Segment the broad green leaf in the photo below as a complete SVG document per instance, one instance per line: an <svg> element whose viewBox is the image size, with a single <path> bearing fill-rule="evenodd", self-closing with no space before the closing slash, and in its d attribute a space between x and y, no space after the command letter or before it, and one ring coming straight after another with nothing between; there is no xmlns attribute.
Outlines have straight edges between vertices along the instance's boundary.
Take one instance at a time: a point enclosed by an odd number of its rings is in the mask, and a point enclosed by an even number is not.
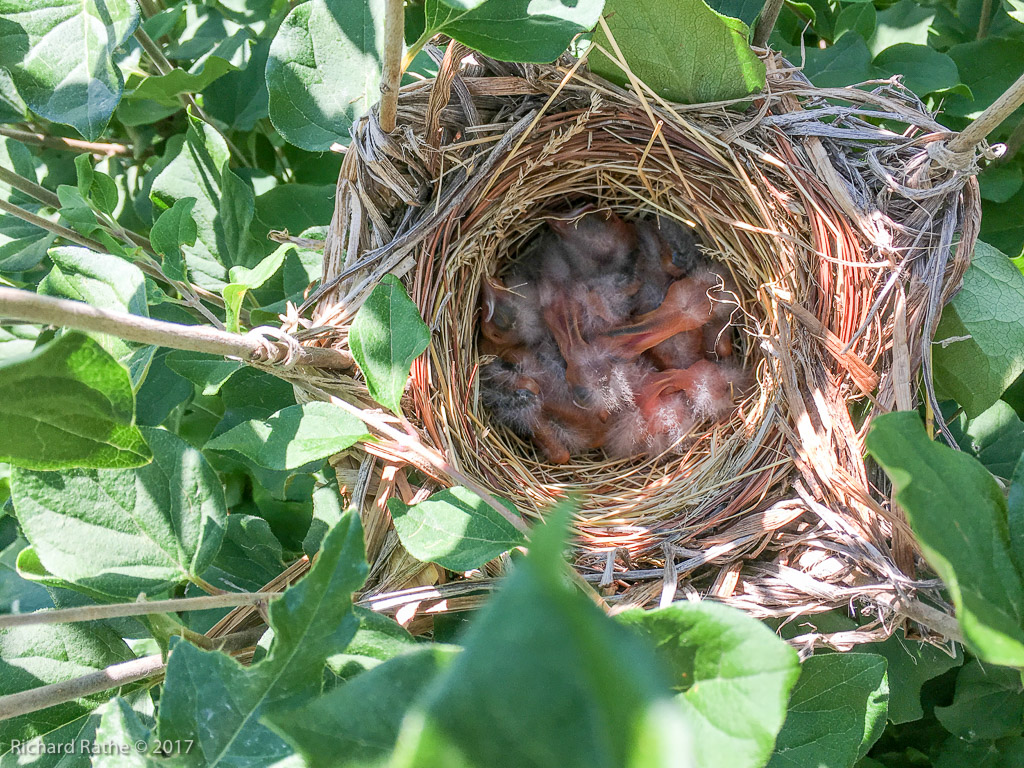
<svg viewBox="0 0 1024 768"><path fill-rule="evenodd" d="M1024 737L1016 736L995 741L983 741L971 742L951 735L942 745L941 750L933 764L934 768L997 768L1024 768Z"/></svg>
<svg viewBox="0 0 1024 768"><path fill-rule="evenodd" d="M164 423L176 408L192 396L194 389L190 382L169 368L167 364L169 349L156 349L141 386L136 389L136 423L141 426L159 426Z"/></svg>
<svg viewBox="0 0 1024 768"><path fill-rule="evenodd" d="M1024 573L1024 453L1015 468L1007 498L1007 519L1009 530L1010 554L1019 573Z"/></svg>
<svg viewBox="0 0 1024 768"><path fill-rule="evenodd" d="M5 754L0 749L0 766L30 765L34 768L89 768L90 763L87 749L91 751L92 743L100 720L99 709L81 716L61 725L53 730L46 730L39 735L20 743ZM74 745L73 753L68 757L69 745ZM35 717L45 718L45 714L41 716L36 712Z"/></svg>
<svg viewBox="0 0 1024 768"><path fill-rule="evenodd" d="M196 203L196 198L186 197L175 200L171 207L161 212L153 225L150 235L150 240L155 252L163 257L163 267L165 274L173 280L185 281L186 271L181 245L195 246L198 235L198 227L192 215L192 211Z"/></svg>
<svg viewBox="0 0 1024 768"><path fill-rule="evenodd" d="M923 44L901 43L885 49L875 56L872 65L885 77L899 74L904 76L904 83L911 90L922 97L933 92L946 90L956 87L960 82L957 66L949 56ZM859 7L873 7L869 5Z"/></svg>
<svg viewBox="0 0 1024 768"><path fill-rule="evenodd" d="M476 619L465 638L465 648L407 716L400 733L393 766L425 768L436 766L616 766L694 766L694 747L688 727L667 686L666 677L648 643L601 612L588 597L569 584L562 555L570 508L566 504L548 516L549 524L533 531L530 551Z"/></svg>
<svg viewBox="0 0 1024 768"><path fill-rule="evenodd" d="M274 637L267 657L247 668L222 653L203 651L188 643L178 642L170 652L158 723L159 739L193 739L193 749L180 757L181 765L214 768L222 766L265 768L293 753L286 743L259 721L266 706L318 695L327 656L344 650L359 626L352 609L352 593L362 585L367 573L362 532L357 513L350 513L328 533L322 549L307 575L268 607Z"/></svg>
<svg viewBox="0 0 1024 768"><path fill-rule="evenodd" d="M288 252L296 247L290 244L282 244L253 268L233 267L229 272L230 283L222 288L222 292L226 306L226 327L229 332L240 333L239 314L245 294L260 287L280 269Z"/></svg>
<svg viewBox="0 0 1024 768"><path fill-rule="evenodd" d="M319 549L324 535L343 516L342 500L337 485L328 485L318 488L313 494L313 517L310 525L303 539L302 548L308 557L313 558Z"/></svg>
<svg viewBox="0 0 1024 768"><path fill-rule="evenodd" d="M1004 254L979 240L970 266L965 275L962 289L945 308L935 335L935 341L967 336L971 338L952 342L944 347L939 343L932 348L936 383L963 407L969 417L976 417L993 405L1010 384L1024 371L1024 276Z"/></svg>
<svg viewBox="0 0 1024 768"><path fill-rule="evenodd" d="M110 665L134 658L131 651L112 629L102 622L26 627L0 630L0 695L11 694L93 673ZM12 740L24 741L50 733L69 725L74 732L82 727L81 719L109 697L109 693L103 692L50 707L39 712L0 721L0 757L6 763L13 756L9 752Z"/></svg>
<svg viewBox="0 0 1024 768"><path fill-rule="evenodd" d="M42 566L53 575L73 585L117 599L133 599L141 592L155 594L203 573L216 557L227 525L223 490L214 471L198 451L170 432L146 428L145 434L153 451L153 462L133 470L76 470L57 473L14 470L12 496L18 519Z"/></svg>
<svg viewBox="0 0 1024 768"><path fill-rule="evenodd" d="M187 93L192 94L201 91L223 75L238 69L234 64L217 56L209 56L192 72L176 68L164 75L153 75L143 78L126 97L130 99L148 99L164 106L180 107L179 95Z"/></svg>
<svg viewBox="0 0 1024 768"><path fill-rule="evenodd" d="M434 562L452 571L466 571L479 567L512 548L525 543L523 534L472 491L463 487L456 487L437 492L412 507L395 498L388 500L388 508L392 515L396 532L403 545L413 557L424 562ZM512 514L518 514L511 503L503 503Z"/></svg>
<svg viewBox="0 0 1024 768"><path fill-rule="evenodd" d="M876 10L872 2L856 2L848 5L841 10L836 20L834 34L837 41L844 33L853 32L865 39L870 38L874 31L876 24Z"/></svg>
<svg viewBox="0 0 1024 768"><path fill-rule="evenodd" d="M968 420L963 414L960 419L964 432L963 437L957 437L960 447L973 455L991 472L998 477L1007 481L1011 478L1021 456L1024 451L1024 424L1010 405L1001 400L976 418Z"/></svg>
<svg viewBox="0 0 1024 768"><path fill-rule="evenodd" d="M282 546L273 534L267 521L259 517L233 512L227 519L225 537L214 561L204 573L204 580L225 590L257 591L285 571Z"/></svg>
<svg viewBox="0 0 1024 768"><path fill-rule="evenodd" d="M924 715L921 703L921 690L924 683L963 663L963 651L958 645L953 656L944 650L929 644L907 639L903 630L899 629L885 642L857 646L856 651L877 653L885 657L888 663L887 676L889 687L888 720L896 725L921 719Z"/></svg>
<svg viewBox="0 0 1024 768"><path fill-rule="evenodd" d="M697 103L740 98L762 90L765 84L765 67L748 45L749 28L743 22L717 13L700 0L608 0L605 7L606 21L632 72L661 96L672 101ZM621 67L594 49L587 60L593 71L620 85L628 85L628 80ZM593 37L595 42L611 52L610 44L600 27Z"/></svg>
<svg viewBox="0 0 1024 768"><path fill-rule="evenodd" d="M998 164L989 164L978 177L982 198L997 203L1002 203L1011 199L1024 185L1024 171L1020 163L1002 163Z"/></svg>
<svg viewBox="0 0 1024 768"><path fill-rule="evenodd" d="M898 630L885 642L856 646L858 651L876 653L885 656L889 665L886 675L889 681L889 721L896 724L907 723L922 719L925 713L921 705L921 689L924 684L953 668L964 664L964 650L957 645L952 656L941 648L915 640L908 640L903 630Z"/></svg>
<svg viewBox="0 0 1024 768"><path fill-rule="evenodd" d="M312 402L301 405L290 406L272 415L266 420L249 420L208 441L206 450L236 451L262 467L278 470L291 470L342 451L369 436L362 422L338 406L320 402Z"/></svg>
<svg viewBox="0 0 1024 768"><path fill-rule="evenodd" d="M378 99L383 50L384 0L309 0L298 5L291 10L274 37L266 67L270 120L287 141L308 151L324 151L336 142L347 144L349 129Z"/></svg>
<svg viewBox="0 0 1024 768"><path fill-rule="evenodd" d="M835 653L813 656L803 662L800 676L790 698L788 715L776 742L776 748L767 768L806 768L810 766L827 766L831 768L852 768L881 733L886 718L886 660L875 654Z"/></svg>
<svg viewBox="0 0 1024 768"><path fill-rule="evenodd" d="M659 610L649 611L635 609L619 615L619 619L653 643L662 659L671 670L673 687L679 692L676 699L693 731L698 767L761 768L771 756L777 735L785 720L789 695L800 674L799 660L795 651L763 624L732 608L704 601L699 603L678 602Z"/></svg>
<svg viewBox="0 0 1024 768"><path fill-rule="evenodd" d="M871 66L872 55L864 41L859 35L847 34L837 40L834 44L823 49L807 48L804 72L817 87L844 87L851 84L875 78L875 71Z"/></svg>
<svg viewBox="0 0 1024 768"><path fill-rule="evenodd" d="M971 90L973 98L955 94L950 95L943 105L943 111L948 114L970 118L975 118L1008 89L1024 70L1024 40L990 37L953 46L947 52L957 65L961 79ZM1011 125L1013 118L1007 118Z"/></svg>
<svg viewBox="0 0 1024 768"><path fill-rule="evenodd" d="M92 159L88 154L76 156L75 162L78 178L78 188L82 197L88 200L99 210L110 215L118 205L118 192L114 180L106 174L95 170L92 165Z"/></svg>
<svg viewBox="0 0 1024 768"><path fill-rule="evenodd" d="M237 372L246 367L244 363L229 360L209 354L180 351L174 351L167 355L167 365L173 371L196 385L203 396L213 396L219 393L222 386Z"/></svg>
<svg viewBox="0 0 1024 768"><path fill-rule="evenodd" d="M985 664L977 659L971 659L958 673L954 701L948 706L935 707L935 716L950 733L968 740L995 739L1010 736L1019 735L1024 724L1024 698L1020 670Z"/></svg>
<svg viewBox="0 0 1024 768"><path fill-rule="evenodd" d="M377 402L396 413L401 411L400 403L413 361L429 346L430 332L420 315L419 311L398 279L392 275L385 275L359 309L350 326L349 345L354 358L365 378L370 395Z"/></svg>
<svg viewBox="0 0 1024 768"><path fill-rule="evenodd" d="M152 737L151 731L123 697L115 697L97 710L100 720L95 737L97 755L93 760L93 768L147 768L159 765L163 762L152 758L150 754Z"/></svg>
<svg viewBox="0 0 1024 768"><path fill-rule="evenodd" d="M413 650L383 663L324 695L293 707L271 709L263 720L298 750L311 768L341 768L348 765L354 768L383 763L393 750L403 718L412 704L451 663L459 651L451 647L432 645Z"/></svg>
<svg viewBox="0 0 1024 768"><path fill-rule="evenodd" d="M985 214L982 221L981 238L984 242L1017 259L1024 256L1024 219L1019 213L1024 202L1024 187L1005 202L1001 203L988 202L985 206Z"/></svg>
<svg viewBox="0 0 1024 768"><path fill-rule="evenodd" d="M1011 556L1006 500L992 476L974 459L930 440L916 412L901 412L882 415L875 420L867 439L867 449L889 476L896 491L896 500L904 510L927 560L946 584L955 605L957 617L969 646L983 661L1024 667L1024 584Z"/></svg>
<svg viewBox="0 0 1024 768"><path fill-rule="evenodd" d="M185 141L153 181L150 197L158 210L171 208L176 201L192 198L196 201L190 213L198 226L195 244L180 243L189 270L194 280L203 287L216 290L225 283L229 266L255 264L254 251L248 230L254 211L254 191L229 168L230 155L224 139L214 128L191 117Z"/></svg>
<svg viewBox="0 0 1024 768"><path fill-rule="evenodd" d="M488 56L505 61L522 62L551 62L562 54L574 36L594 27L605 3L601 0L490 0L468 9L465 4L457 8L437 0L425 0L425 30L418 42L424 42L437 34L445 34Z"/></svg>
<svg viewBox="0 0 1024 768"><path fill-rule="evenodd" d="M314 227L327 226L333 216L336 183L328 184L287 184L279 185L257 196L255 203L256 213L253 228L258 237L265 237L270 230L286 230L291 233L301 233Z"/></svg>
<svg viewBox="0 0 1024 768"><path fill-rule="evenodd" d="M55 236L41 228L23 221L11 214L3 213L0 217L0 274L31 269L43 259ZM0 137L0 165L31 181L38 183L42 163L21 143L5 137ZM0 198L46 218L51 217L41 204L0 181ZM0 92L3 84L3 71L0 67Z"/></svg>
<svg viewBox="0 0 1024 768"><path fill-rule="evenodd" d="M127 371L94 341L79 333L67 333L24 357L0 362L0 461L35 469L56 469L72 467L132 467L147 463L152 456L141 433L133 424L134 396Z"/></svg>
<svg viewBox="0 0 1024 768"><path fill-rule="evenodd" d="M66 0L0 0L0 17L4 18L0 32L0 69L9 71L20 96L35 113L47 119L72 126L88 139L95 140L100 136L122 95L124 82L122 74L112 59L115 49L124 44L139 22L139 7L130 0L85 0L81 2Z"/></svg>
<svg viewBox="0 0 1024 768"><path fill-rule="evenodd" d="M102 309L110 309L148 317L148 307L145 288L145 277L137 266L113 255L98 253L84 247L72 246L61 246L50 249L49 255L54 266L48 275L40 282L38 292L45 295L81 301Z"/></svg>
<svg viewBox="0 0 1024 768"><path fill-rule="evenodd" d="M936 13L933 9L920 5L913 0L900 0L900 1L877 13L877 22L874 35L867 42L873 57L892 46L905 43L927 46L928 34Z"/></svg>
<svg viewBox="0 0 1024 768"><path fill-rule="evenodd" d="M242 131L251 131L258 121L268 116L269 98L265 72L272 39L261 39L254 44L248 65L242 70L228 73L203 89L204 107L213 117L222 121L232 129Z"/></svg>

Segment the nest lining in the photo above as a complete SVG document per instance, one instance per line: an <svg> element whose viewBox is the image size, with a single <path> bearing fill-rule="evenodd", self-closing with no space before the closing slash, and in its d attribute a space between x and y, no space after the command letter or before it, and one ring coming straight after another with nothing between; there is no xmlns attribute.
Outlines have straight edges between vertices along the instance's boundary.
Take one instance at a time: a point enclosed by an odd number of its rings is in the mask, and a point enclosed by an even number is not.
<svg viewBox="0 0 1024 768"><path fill-rule="evenodd" d="M971 174L936 167L928 147L944 136L918 99L895 83L874 84L873 89L814 89L781 59L766 53L770 84L765 96L743 105L672 105L610 85L569 60L545 67L509 65L474 57L453 42L436 79L402 89L396 134L382 134L373 114L358 124L339 179L337 208L326 246L324 280L301 311L312 308L312 318L292 321L321 330L322 343L344 344L346 323L382 274L400 274L434 333L431 348L413 366L407 408L424 442L441 451L455 469L533 514L575 489L587 495L578 521L577 564L606 583L628 584L627 601L643 604L675 590L681 576L695 579L710 594L767 616L826 610L859 595L891 613L892 598L935 587L916 580L915 551L900 516L864 465L862 437L873 413L915 405L916 380L942 304L957 287L976 237L979 201ZM707 428L684 455L614 462L595 455L552 466L480 408L476 379L479 286L484 274L496 274L543 223L542 212L592 203L629 219L662 214L696 228L711 258L728 268L739 288L742 315L737 353L758 381L731 421ZM410 501L451 480L435 474L418 488L383 478L364 516L378 532L388 525L379 499L395 492ZM406 579L415 568L388 567L388 557L405 561L391 534L379 533L369 551L378 568ZM365 405L366 390L357 379L320 380L315 390ZM384 457L392 478L408 457L385 441L373 454ZM409 585L395 576L372 587L380 593ZM867 121L879 118L904 124L902 135ZM954 259L948 259L955 233L961 235Z"/></svg>

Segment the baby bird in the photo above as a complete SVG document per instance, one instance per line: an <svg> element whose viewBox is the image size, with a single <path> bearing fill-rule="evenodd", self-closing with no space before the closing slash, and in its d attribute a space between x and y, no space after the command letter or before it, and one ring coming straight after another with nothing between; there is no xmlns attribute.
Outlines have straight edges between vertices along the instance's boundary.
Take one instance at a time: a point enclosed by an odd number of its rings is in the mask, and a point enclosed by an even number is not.
<svg viewBox="0 0 1024 768"><path fill-rule="evenodd" d="M589 208L585 206L572 214L570 219L550 219L548 223L559 239L573 269L579 275L585 277L598 273L622 271L629 265L629 258L637 244L637 236L634 226L620 218L612 211L600 212L587 212ZM586 214L578 218L581 213Z"/></svg>
<svg viewBox="0 0 1024 768"><path fill-rule="evenodd" d="M716 363L706 360L702 360L687 368L664 371L653 376L650 385L652 391L663 392L684 392L691 404L694 416L699 420L718 420L729 414L734 408L735 398L747 388L748 380L744 370L734 365Z"/></svg>
<svg viewBox="0 0 1024 768"><path fill-rule="evenodd" d="M659 216L657 220L657 227L665 246L666 253L663 257L662 263L666 271L671 277L679 278L688 276L707 263L707 259L700 251L696 239L690 230L671 218Z"/></svg>
<svg viewBox="0 0 1024 768"><path fill-rule="evenodd" d="M674 446L679 446L697 422L690 403L684 394L674 391L661 380L658 374L647 373L636 383L635 406L619 412L610 424L604 450L611 458L626 458L645 453L652 456L660 455Z"/></svg>
<svg viewBox="0 0 1024 768"><path fill-rule="evenodd" d="M607 346L619 359L631 359L680 333L700 329L711 319L714 309L714 302L708 293L715 295L717 280L712 280L710 274L699 273L694 276L677 280L670 285L664 301L657 309L639 316L632 324L617 328L601 338Z"/></svg>
<svg viewBox="0 0 1024 768"><path fill-rule="evenodd" d="M540 310L537 284L523 280L516 283L510 290L495 278L485 277L481 285L481 334L499 350L520 345L535 345L548 336Z"/></svg>
<svg viewBox="0 0 1024 768"><path fill-rule="evenodd" d="M570 450L554 426L544 418L539 388L535 381L521 375L514 364L500 360L480 366L480 389L481 401L497 421L505 425L522 438L533 441L551 462L557 464L567 463L570 458Z"/></svg>

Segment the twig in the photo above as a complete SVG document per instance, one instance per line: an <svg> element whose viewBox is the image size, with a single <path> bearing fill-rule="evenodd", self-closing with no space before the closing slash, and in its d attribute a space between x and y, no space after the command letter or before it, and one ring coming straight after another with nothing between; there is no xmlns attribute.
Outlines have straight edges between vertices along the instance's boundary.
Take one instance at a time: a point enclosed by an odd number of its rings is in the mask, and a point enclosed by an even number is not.
<svg viewBox="0 0 1024 768"><path fill-rule="evenodd" d="M0 210L66 239L75 243L99 252L105 252L107 248L99 242L83 236L72 230L10 203L0 197Z"/></svg>
<svg viewBox="0 0 1024 768"><path fill-rule="evenodd" d="M131 147L117 143L99 143L49 135L0 126L0 135L28 144L61 150L92 154L104 157L115 155L132 155Z"/></svg>
<svg viewBox="0 0 1024 768"><path fill-rule="evenodd" d="M167 75L175 69L163 53L158 44L153 41L140 25L134 32L135 38L156 67L160 75ZM186 106L192 109L195 114L205 122L216 128L212 119L199 105L191 94L183 93L178 96ZM227 136L220 133L230 151L241 164L246 164L246 158L242 153L230 140Z"/></svg>
<svg viewBox="0 0 1024 768"><path fill-rule="evenodd" d="M156 677L164 672L166 664L160 653L123 662L80 677L5 696L0 696L0 721L23 715L114 688ZM263 626L244 630L212 641L212 647L229 653L253 646L265 631Z"/></svg>
<svg viewBox="0 0 1024 768"><path fill-rule="evenodd" d="M43 610L30 613L0 616L0 629L22 626L67 623L162 613L174 613L182 611L201 610L257 604L270 601L284 593L276 592L257 592L253 593L229 593L188 598L133 602L102 605L94 605L63 609Z"/></svg>
<svg viewBox="0 0 1024 768"><path fill-rule="evenodd" d="M102 309L80 302L43 296L22 290L0 287L0 317L113 335L128 341L237 358L250 362L267 362L287 359L289 345L251 334L244 336L209 327L166 322L121 312ZM330 348L299 346L294 364L325 369L351 369L355 363L349 353Z"/></svg>
<svg viewBox="0 0 1024 768"><path fill-rule="evenodd" d="M992 0L983 0L981 10L976 40L982 40L987 36L991 21L992 11Z"/></svg>
<svg viewBox="0 0 1024 768"><path fill-rule="evenodd" d="M61 206L59 199L56 194L8 169L0 166L0 181L32 197L45 205L58 210Z"/></svg>
<svg viewBox="0 0 1024 768"><path fill-rule="evenodd" d="M951 153L962 153L970 151L979 144L1008 117L1024 103L1024 75L1020 76L1011 86L976 119L961 132L949 141L947 148Z"/></svg>
<svg viewBox="0 0 1024 768"><path fill-rule="evenodd" d="M387 0L385 11L385 45L382 81L380 87L382 96L379 114L380 126L384 132L391 133L396 127L397 108L402 66L402 54L404 39L404 0Z"/></svg>
<svg viewBox="0 0 1024 768"><path fill-rule="evenodd" d="M752 45L759 47L765 47L777 21L778 16L784 4L784 0L767 0L757 21L754 33L752 39Z"/></svg>

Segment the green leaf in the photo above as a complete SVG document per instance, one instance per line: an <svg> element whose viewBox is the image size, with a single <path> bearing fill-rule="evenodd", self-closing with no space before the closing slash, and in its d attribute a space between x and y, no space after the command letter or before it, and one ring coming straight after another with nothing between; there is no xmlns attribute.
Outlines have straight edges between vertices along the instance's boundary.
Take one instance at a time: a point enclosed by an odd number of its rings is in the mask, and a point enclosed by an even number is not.
<svg viewBox="0 0 1024 768"><path fill-rule="evenodd" d="M852 768L880 734L885 721L887 688L885 678L886 660L876 654L836 653L810 657L803 663L800 676L790 698L788 715L777 740L775 752L767 768L806 768L810 766L827 766L831 768Z"/></svg>
<svg viewBox="0 0 1024 768"><path fill-rule="evenodd" d="M924 715L921 703L921 690L924 683L963 663L963 652L958 645L953 656L941 649L929 644L906 638L904 630L899 629L885 642L857 646L857 651L877 653L885 657L888 663L887 674L890 692L888 707L888 720L895 724L905 723L920 720Z"/></svg>
<svg viewBox="0 0 1024 768"><path fill-rule="evenodd" d="M264 718L265 722L299 751L311 768L341 768L345 766L359 767L378 764L389 756L394 747L402 721L408 709L436 677L448 668L458 651L449 647L434 645L412 650L359 675L342 686L297 707L271 709Z"/></svg>
<svg viewBox="0 0 1024 768"><path fill-rule="evenodd" d="M983 39L953 46L947 52L957 65L961 79L971 90L973 98L952 94L944 101L943 110L947 114L974 119L1005 92L1020 75L1024 65L1024 41L997 37L987 37ZM1008 125L1019 119L1020 109L1013 116L1007 118Z"/></svg>
<svg viewBox="0 0 1024 768"><path fill-rule="evenodd" d="M392 764L396 767L468 766L632 766L695 766L688 728L666 685L664 673L648 644L631 631L605 616L588 597L569 584L562 555L570 508L565 504L548 515L548 524L534 531L529 555L518 564L501 589L483 609L465 637L465 648L404 720Z"/></svg>
<svg viewBox="0 0 1024 768"><path fill-rule="evenodd" d="M100 136L122 95L124 82L122 74L112 59L115 50L127 41L139 22L139 7L130 0L85 0L81 2L66 0L0 0L0 16L4 20L0 32L0 69L9 72L20 95L35 113L47 119L72 126L88 139L95 140Z"/></svg>
<svg viewBox="0 0 1024 768"><path fill-rule="evenodd" d="M409 507L396 497L388 500L388 508L392 515L396 532L403 545L413 557L424 562L434 562L452 571L466 571L479 567L512 548L525 543L523 534L472 491L461 486L437 492L427 499ZM514 506L508 502L501 502L512 514L519 515Z"/></svg>
<svg viewBox="0 0 1024 768"><path fill-rule="evenodd" d="M54 265L49 274L40 282L38 292L44 295L66 298L87 303L102 309L113 309L148 318L148 307L145 288L145 277L137 266L118 257L95 252L83 247L73 246L61 246L50 249L49 256Z"/></svg>
<svg viewBox="0 0 1024 768"><path fill-rule="evenodd" d="M1024 739L1018 736L994 741L985 741L971 742L952 736L943 743L933 768L963 768L968 765L972 768L1024 768Z"/></svg>
<svg viewBox="0 0 1024 768"><path fill-rule="evenodd" d="M98 209L107 214L111 214L118 205L118 192L114 180L106 174L93 169L91 157L87 154L76 156L75 162L78 178L78 188L82 197L88 200Z"/></svg>
<svg viewBox="0 0 1024 768"><path fill-rule="evenodd" d="M620 614L619 619L652 642L671 671L673 685L679 692L676 699L693 731L698 767L761 768L771 756L777 735L785 720L789 695L800 674L799 660L795 651L763 624L734 609L706 601L697 603L678 602L659 610L647 611L636 609Z"/></svg>
<svg viewBox="0 0 1024 768"><path fill-rule="evenodd" d="M1006 163L989 164L978 177L980 185L982 198L997 203L1003 203L1011 199L1024 185L1024 171L1019 163L1012 164Z"/></svg>
<svg viewBox="0 0 1024 768"><path fill-rule="evenodd" d="M354 358L365 378L371 398L395 413L401 413L400 403L413 361L429 346L430 332L420 315L419 311L398 279L392 275L385 275L359 309L350 326L349 345Z"/></svg>
<svg viewBox="0 0 1024 768"><path fill-rule="evenodd" d="M133 658L131 651L110 627L101 622L81 623L17 628L0 630L0 697L71 679L96 672L110 665ZM12 740L24 741L50 733L81 719L110 696L106 691L50 707L38 712L0 721L0 755L4 756L3 762L7 765ZM82 727L81 721L71 729Z"/></svg>
<svg viewBox="0 0 1024 768"><path fill-rule="evenodd" d="M661 96L672 101L697 103L740 98L762 90L765 84L765 66L747 45L749 29L743 22L717 13L700 0L608 0L605 10L607 23L632 72ZM616 63L594 49L587 60L593 71L620 85L628 85L628 78ZM611 51L611 46L602 29L594 34L594 42Z"/></svg>
<svg viewBox="0 0 1024 768"><path fill-rule="evenodd" d="M283 244L252 269L241 267L233 267L229 272L230 283L222 288L222 292L227 309L226 326L228 331L238 333L240 329L239 324L239 315L243 300L247 292L258 289L280 269L288 252L294 250L295 246L288 244Z"/></svg>
<svg viewBox="0 0 1024 768"><path fill-rule="evenodd" d="M996 402L1009 385L1024 371L1024 277L1004 254L983 242L978 241L971 264L964 277L962 289L945 308L935 335L936 341L967 336L972 338L933 346L933 361L936 380L942 390L953 396L971 418L978 416Z"/></svg>
<svg viewBox="0 0 1024 768"><path fill-rule="evenodd" d="M224 494L216 474L198 451L167 431L146 428L145 434L153 450L153 462L133 470L75 470L58 473L15 470L12 479L12 497L18 519L42 566L53 575L73 585L117 599L134 599L141 591L153 595L203 573L218 554L226 524Z"/></svg>
<svg viewBox="0 0 1024 768"><path fill-rule="evenodd" d="M318 695L327 657L344 649L359 626L352 610L352 593L362 585L367 573L362 532L357 514L350 513L328 533L320 554L305 577L269 605L269 620L275 635L267 657L247 668L220 652L203 651L185 642L176 643L169 656L164 690L160 700L158 729L161 740L194 740L193 749L179 757L180 765L213 768L221 766L264 768L292 754L288 745L259 721L266 706Z"/></svg>
<svg viewBox="0 0 1024 768"><path fill-rule="evenodd" d="M871 66L872 55L864 41L859 35L847 34L837 40L834 44L823 49L807 48L804 72L816 86L824 88L831 87L844 87L857 82L873 79L876 73Z"/></svg>
<svg viewBox="0 0 1024 768"><path fill-rule="evenodd" d="M26 357L0 362L0 434L5 436L0 449L0 461L34 469L57 469L71 467L133 467L150 461L151 454L141 433L133 424L134 396L127 371L94 341L79 333L66 333L54 341L37 349Z"/></svg>
<svg viewBox="0 0 1024 768"><path fill-rule="evenodd" d="M935 10L917 3L913 0L902 0L877 13L877 22L874 35L867 41L872 56L876 56L889 47L904 43L927 46L929 30L936 15Z"/></svg>
<svg viewBox="0 0 1024 768"><path fill-rule="evenodd" d="M198 235L198 226L191 213L197 201L194 197L185 197L174 201L173 205L160 213L151 230L150 241L155 251L163 257L163 267L165 274L173 280L186 281L186 270L181 245L195 246Z"/></svg>
<svg viewBox="0 0 1024 768"><path fill-rule="evenodd" d="M964 437L958 441L962 449L971 453L992 473L1001 479L1009 480L1024 450L1024 424L1010 405L1000 400L994 405L975 419L969 420L962 416L960 421L964 422Z"/></svg>
<svg viewBox="0 0 1024 768"><path fill-rule="evenodd" d="M1011 556L1006 501L991 474L974 459L928 439L916 411L885 414L875 420L867 439L867 450L887 472L896 491L896 500L906 513L927 560L947 585L968 645L983 661L1024 667L1024 584Z"/></svg>
<svg viewBox="0 0 1024 768"><path fill-rule="evenodd" d="M362 422L338 406L319 401L288 407L272 415L265 421L254 419L238 425L209 441L205 449L221 451L236 451L262 467L278 470L290 470L337 453L369 437Z"/></svg>
<svg viewBox="0 0 1024 768"><path fill-rule="evenodd" d="M605 3L600 0L489 0L469 9L451 7L438 0L425 0L425 31L419 40L425 41L437 34L445 34L490 57L513 62L551 62L562 54L574 36L595 26Z"/></svg>
<svg viewBox="0 0 1024 768"><path fill-rule="evenodd" d="M309 151L326 151L334 142L347 143L349 128L378 100L383 51L384 0L309 0L298 5L291 10L274 37L266 67L270 120L287 141Z"/></svg>
<svg viewBox="0 0 1024 768"><path fill-rule="evenodd" d="M251 131L258 121L268 116L268 104L269 98L265 73L270 48L272 41L268 38L259 40L254 44L248 65L242 70L228 73L205 88L203 92L204 107L213 117L222 121L234 130Z"/></svg>
<svg viewBox="0 0 1024 768"><path fill-rule="evenodd" d="M18 272L32 268L42 260L55 237L46 230L23 221L12 214L0 214L0 273ZM5 137L0 137L0 165L33 182L38 182L42 163L21 143ZM47 218L53 218L40 203L0 181L0 198ZM4 73L0 67L0 91L2 91ZM0 111L2 111L2 93L0 93Z"/></svg>
<svg viewBox="0 0 1024 768"><path fill-rule="evenodd" d="M125 97L131 99L148 99L164 106L180 107L179 95L197 93L227 73L239 69L234 64L218 56L208 56L193 73L176 68L166 74L147 76Z"/></svg>
<svg viewBox="0 0 1024 768"><path fill-rule="evenodd" d="M152 733L124 698L116 697L97 710L100 720L95 736L96 756L93 763L94 768L148 768L162 763L150 757Z"/></svg>
<svg viewBox="0 0 1024 768"><path fill-rule="evenodd" d="M1020 670L984 664L977 659L972 659L959 671L953 702L948 706L935 707L935 717L952 734L969 740L996 739L1008 736L1019 735L1024 724L1024 697L1022 689Z"/></svg>
<svg viewBox="0 0 1024 768"><path fill-rule="evenodd" d="M844 34L851 31L866 39L870 38L874 31L876 24L876 10L872 2L855 2L844 7L837 16L834 33L836 41Z"/></svg>
<svg viewBox="0 0 1024 768"><path fill-rule="evenodd" d="M252 189L229 168L229 150L223 138L211 125L190 118L185 140L154 179L150 196L157 209L169 209L178 201L192 198L196 201L190 212L197 225L197 237L193 246L183 241L180 245L190 272L196 282L204 288L216 290L224 284L229 266L254 264L254 251L248 231L254 213L254 197Z"/></svg>
<svg viewBox="0 0 1024 768"><path fill-rule="evenodd" d="M195 384L203 396L213 396L218 394L222 386L237 372L246 367L244 363L229 360L209 354L180 351L174 351L167 355L167 365L171 370Z"/></svg>
<svg viewBox="0 0 1024 768"><path fill-rule="evenodd" d="M906 86L915 93L921 96L935 92L953 88L960 84L958 69L954 61L947 55L925 45L901 43L885 49L876 56L871 65L876 68L886 77L897 74L903 75ZM872 7L868 5L859 7Z"/></svg>
<svg viewBox="0 0 1024 768"><path fill-rule="evenodd" d="M285 570L282 546L273 534L267 521L259 517L234 512L228 516L225 537L218 553L210 568L204 572L204 580L226 590L258 591Z"/></svg>

